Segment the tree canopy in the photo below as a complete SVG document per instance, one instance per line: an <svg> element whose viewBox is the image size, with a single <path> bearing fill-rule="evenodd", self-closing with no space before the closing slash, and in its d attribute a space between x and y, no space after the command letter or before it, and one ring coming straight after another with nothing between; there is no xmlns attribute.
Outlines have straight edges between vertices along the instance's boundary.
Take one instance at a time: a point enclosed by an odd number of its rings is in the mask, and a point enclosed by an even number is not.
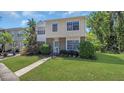
<svg viewBox="0 0 124 93"><path fill-rule="evenodd" d="M0 34L0 44L2 44L2 54L5 50L6 43L7 44L12 43L13 42L12 35L9 33L5 31L1 33Z"/></svg>
<svg viewBox="0 0 124 93"><path fill-rule="evenodd" d="M89 27L90 31L94 33L97 37L104 48L105 51L110 51L114 53L123 52L124 50L124 12L121 12L117 11L119 12L114 11L110 12L100 11L102 12L93 12L88 16L87 25Z"/></svg>

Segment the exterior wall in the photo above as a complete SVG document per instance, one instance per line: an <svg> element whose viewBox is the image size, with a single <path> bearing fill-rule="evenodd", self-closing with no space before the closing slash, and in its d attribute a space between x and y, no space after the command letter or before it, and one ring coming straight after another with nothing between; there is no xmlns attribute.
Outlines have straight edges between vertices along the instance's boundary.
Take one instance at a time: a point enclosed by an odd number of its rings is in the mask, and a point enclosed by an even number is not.
<svg viewBox="0 0 124 93"><path fill-rule="evenodd" d="M37 35L37 41L46 42L46 35Z"/></svg>
<svg viewBox="0 0 124 93"><path fill-rule="evenodd" d="M14 44L6 44L6 50L8 50L12 49L13 45L14 46L18 49L21 49L24 45L22 41L24 38L22 35L24 32L23 33L24 29L25 28L12 28L8 29L2 29L5 31L9 32L12 36L14 42L12 43ZM0 32L2 32L1 30Z"/></svg>
<svg viewBox="0 0 124 93"><path fill-rule="evenodd" d="M66 38L57 38L59 39L53 38L47 38L47 42L46 40L47 44L49 44L53 49L53 42L56 40L60 41L59 42L59 49L62 50L67 50L67 40L79 40L80 43L81 39L82 38L84 41L84 37L68 37L69 38L64 37Z"/></svg>
<svg viewBox="0 0 124 93"><path fill-rule="evenodd" d="M38 42L46 42L46 34L38 34L38 32L39 28L44 28L45 30L45 27L46 23L42 21L38 22L38 24L36 25L36 29L37 39ZM39 29L41 30L43 29Z"/></svg>
<svg viewBox="0 0 124 93"><path fill-rule="evenodd" d="M66 38L59 38L59 42L60 50L65 50L66 48Z"/></svg>
<svg viewBox="0 0 124 93"><path fill-rule="evenodd" d="M85 36L85 25L86 27L85 21L85 17L75 17L73 18L66 18L62 19L48 20L46 22L46 37L48 38L52 38L59 37L57 38L64 37L74 37L72 36L77 37ZM76 31L67 31L67 22L71 22L72 21L79 21L79 29L78 31L74 30ZM52 32L52 24L56 23L55 24L57 23L58 24L58 28L57 32Z"/></svg>
<svg viewBox="0 0 124 93"><path fill-rule="evenodd" d="M52 47L53 47L53 43L54 39L52 38L47 38L46 41L46 43L50 45Z"/></svg>
<svg viewBox="0 0 124 93"><path fill-rule="evenodd" d="M7 48L11 49L13 45L14 46L18 49L21 49L24 45L22 41L23 41L24 37L21 35L24 33L23 30L18 30L20 31L15 30L14 32L14 28L12 31L8 29L7 31L13 36L14 43L9 45L9 47Z"/></svg>

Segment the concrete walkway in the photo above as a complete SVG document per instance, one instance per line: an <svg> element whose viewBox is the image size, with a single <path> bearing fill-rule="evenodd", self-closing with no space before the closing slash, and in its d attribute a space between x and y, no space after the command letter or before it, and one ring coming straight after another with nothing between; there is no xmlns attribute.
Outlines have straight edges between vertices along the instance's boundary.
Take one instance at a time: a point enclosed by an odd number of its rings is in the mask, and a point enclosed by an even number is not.
<svg viewBox="0 0 124 93"><path fill-rule="evenodd" d="M42 64L48 60L52 58L50 57L46 58L44 58L30 65L19 70L14 73L19 77L25 74L35 68Z"/></svg>
<svg viewBox="0 0 124 93"><path fill-rule="evenodd" d="M4 58L0 58L0 62L1 61L11 58L16 57L21 55L19 54L17 54L14 56Z"/></svg>
<svg viewBox="0 0 124 93"><path fill-rule="evenodd" d="M2 63L0 63L0 81L19 81L19 78L7 67Z"/></svg>

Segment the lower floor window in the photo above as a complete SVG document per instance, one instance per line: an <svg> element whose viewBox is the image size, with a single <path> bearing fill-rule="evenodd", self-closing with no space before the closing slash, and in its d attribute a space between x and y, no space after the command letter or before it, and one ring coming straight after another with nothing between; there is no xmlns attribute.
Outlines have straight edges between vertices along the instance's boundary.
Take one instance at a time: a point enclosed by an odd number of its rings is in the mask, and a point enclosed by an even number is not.
<svg viewBox="0 0 124 93"><path fill-rule="evenodd" d="M78 50L79 44L79 40L67 40L67 50Z"/></svg>

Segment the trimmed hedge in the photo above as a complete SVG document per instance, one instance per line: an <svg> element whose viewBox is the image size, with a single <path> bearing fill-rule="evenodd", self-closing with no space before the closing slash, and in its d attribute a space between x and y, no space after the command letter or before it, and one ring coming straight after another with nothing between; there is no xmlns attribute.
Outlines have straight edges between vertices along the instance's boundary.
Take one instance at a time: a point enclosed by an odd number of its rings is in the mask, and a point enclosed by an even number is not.
<svg viewBox="0 0 124 93"><path fill-rule="evenodd" d="M40 46L39 49L40 53L44 55L49 55L51 51L51 49L49 45L48 44L44 44Z"/></svg>
<svg viewBox="0 0 124 93"><path fill-rule="evenodd" d="M90 59L96 59L95 53L95 49L93 44L91 42L87 41L83 41L80 43L79 54L81 58Z"/></svg>
<svg viewBox="0 0 124 93"><path fill-rule="evenodd" d="M71 56L74 57L72 56L78 57L79 55L80 54L76 51L70 50L60 50L60 55L65 56Z"/></svg>

